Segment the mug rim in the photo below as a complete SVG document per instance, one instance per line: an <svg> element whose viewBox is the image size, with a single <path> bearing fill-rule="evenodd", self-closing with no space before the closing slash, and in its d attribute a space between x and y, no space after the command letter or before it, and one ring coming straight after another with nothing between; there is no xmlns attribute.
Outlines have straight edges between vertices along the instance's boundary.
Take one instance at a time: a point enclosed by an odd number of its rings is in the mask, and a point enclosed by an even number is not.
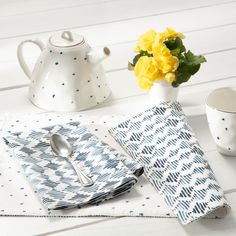
<svg viewBox="0 0 236 236"><path fill-rule="evenodd" d="M226 113L232 114L236 114L236 108L235 111L230 111L225 109L221 109L216 107L209 104L209 99L211 95L220 90L229 89L235 89L235 94L236 92L236 87L223 87L215 89L212 91L207 95L205 103L206 103L206 106L214 110Z"/></svg>

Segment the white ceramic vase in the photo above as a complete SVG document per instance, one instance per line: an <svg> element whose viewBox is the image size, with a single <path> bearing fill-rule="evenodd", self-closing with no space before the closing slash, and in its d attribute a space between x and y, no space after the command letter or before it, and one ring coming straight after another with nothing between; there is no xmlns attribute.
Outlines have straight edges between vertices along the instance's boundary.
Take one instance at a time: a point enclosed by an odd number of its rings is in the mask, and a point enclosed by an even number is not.
<svg viewBox="0 0 236 236"><path fill-rule="evenodd" d="M154 85L151 88L149 92L149 97L151 104L155 105L156 104L163 103L161 102L175 101L177 100L179 89L178 87L176 88L170 85L167 81L163 79L164 80L158 80L154 81Z"/></svg>

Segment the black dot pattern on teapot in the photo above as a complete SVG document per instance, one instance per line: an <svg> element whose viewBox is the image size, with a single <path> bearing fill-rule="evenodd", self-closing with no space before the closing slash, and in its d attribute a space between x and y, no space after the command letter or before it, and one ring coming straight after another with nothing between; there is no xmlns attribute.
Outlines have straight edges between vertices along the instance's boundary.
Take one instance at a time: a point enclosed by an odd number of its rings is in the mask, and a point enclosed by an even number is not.
<svg viewBox="0 0 236 236"><path fill-rule="evenodd" d="M87 99L89 99L88 103L91 105L97 105L101 104L101 102L107 98L106 90L103 92L106 94L100 94L97 98L97 93L101 93L106 86L103 80L103 76L100 77L99 70L92 75L91 73L86 79L84 72L80 75L77 74L77 66L80 66L81 60L85 67L86 67L85 63L89 62L85 54L82 58L75 54L66 53L62 51L55 51L51 49L47 51L54 54L50 56L55 56L54 61L51 62L55 69L60 71L58 72L62 72L61 69L63 69L64 63L64 57L69 59L72 61L72 65L75 66L70 72L68 77L72 79L66 81L63 74L59 74L59 78L57 80L57 84L59 91L57 95L56 93L57 89L53 91L47 83L40 86L42 93L43 91L43 96L47 95L44 93L48 92L49 99L51 99L55 102L60 101L61 97L61 94L67 93L66 87L68 89L72 88L75 95L71 94L68 97L67 104L73 107L77 104L77 99L80 99L83 94L83 85L84 87L86 82L89 90L93 89L90 94L87 94ZM36 93L36 97L40 99L41 95ZM40 59L39 62L41 64L46 63ZM32 98L35 99L35 95L31 94ZM33 80L32 84L35 82ZM66 94L65 99L67 99ZM79 87L82 86L82 89ZM80 81L85 80L82 82ZM84 64L83 62L84 58ZM50 91L51 90L51 94Z"/></svg>

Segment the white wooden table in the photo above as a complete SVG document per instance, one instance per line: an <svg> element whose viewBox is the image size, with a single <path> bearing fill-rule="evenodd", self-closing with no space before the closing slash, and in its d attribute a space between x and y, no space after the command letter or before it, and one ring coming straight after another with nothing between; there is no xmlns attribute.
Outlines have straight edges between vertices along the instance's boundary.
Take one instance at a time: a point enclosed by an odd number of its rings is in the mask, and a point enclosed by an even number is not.
<svg viewBox="0 0 236 236"><path fill-rule="evenodd" d="M136 37L150 28L162 31L166 26L170 26L186 35L185 45L197 54L204 54L208 62L203 65L200 72L185 85L181 88L180 100L192 126L220 183L225 191L232 210L226 218L218 220L202 220L183 227L176 219L140 218L130 218L126 217L116 218L89 217L85 218L44 218L22 217L0 217L0 235L70 235L136 235L215 235L236 235L236 158L226 158L217 153L208 129L204 109L204 101L208 93L213 89L224 86L234 86L236 82L236 0L187 0L148 0L32 0L0 0L0 114L7 112L28 112L37 113L42 111L34 106L27 100L28 80L19 67L16 57L16 47L23 40L29 38L39 38L46 41L49 36L57 31L69 29L85 36L93 47L97 47L105 45L111 47L112 55L104 64L113 94L109 100L95 109L90 110L82 113L94 115L112 114L117 115L131 115L145 109L148 102L147 95L136 86L136 81L132 72L127 71L127 61L132 58ZM35 48L29 46L26 56L32 66L39 53ZM0 205L5 203L0 201Z"/></svg>

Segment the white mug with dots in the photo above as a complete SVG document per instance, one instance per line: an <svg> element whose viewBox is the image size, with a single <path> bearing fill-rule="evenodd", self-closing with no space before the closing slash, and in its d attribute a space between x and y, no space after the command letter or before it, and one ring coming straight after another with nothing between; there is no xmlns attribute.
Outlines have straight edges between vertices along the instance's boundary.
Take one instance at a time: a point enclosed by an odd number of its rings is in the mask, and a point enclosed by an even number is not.
<svg viewBox="0 0 236 236"><path fill-rule="evenodd" d="M39 40L26 40L20 43L17 50L17 54L19 63L26 75L30 79L29 94L29 98L33 104L46 110L55 111L80 111L97 105L107 99L111 91L107 84L104 70L101 64L102 60L110 55L110 50L106 47L96 51L91 48L83 36L71 33L70 31L63 31L65 32L58 33L50 37L46 46ZM32 72L26 64L23 54L23 46L27 43L32 43L40 47L41 53Z"/></svg>
<svg viewBox="0 0 236 236"><path fill-rule="evenodd" d="M236 88L224 87L226 88L220 88L213 91L208 95L206 102L206 111L209 127L212 135L217 147L218 151L223 154L229 156L236 156Z"/></svg>

